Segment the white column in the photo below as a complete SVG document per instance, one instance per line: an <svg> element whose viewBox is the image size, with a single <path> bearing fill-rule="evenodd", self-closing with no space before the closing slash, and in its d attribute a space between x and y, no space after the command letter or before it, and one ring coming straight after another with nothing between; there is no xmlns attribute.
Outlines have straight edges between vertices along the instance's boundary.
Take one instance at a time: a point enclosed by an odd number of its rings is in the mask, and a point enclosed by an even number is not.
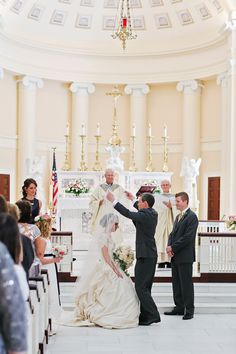
<svg viewBox="0 0 236 354"><path fill-rule="evenodd" d="M228 135L227 137L229 146L228 149L228 156L223 157L228 160L227 180L228 186L226 199L226 215L235 214L236 208L236 150L236 141L235 137L236 127L236 13L233 12L229 23L229 27L231 31L228 39L229 53L229 61L230 65L229 78L229 86L228 91L229 95L228 118Z"/></svg>
<svg viewBox="0 0 236 354"><path fill-rule="evenodd" d="M130 104L130 136L133 132L133 124L135 127L136 132L135 151L135 160L138 171L145 171L146 166L147 154L146 148L147 144L146 140L147 134L147 109L146 96L149 92L149 86L146 84L136 84L132 85L127 85L125 88L125 93L131 95Z"/></svg>
<svg viewBox="0 0 236 354"><path fill-rule="evenodd" d="M19 80L19 109L18 132L18 157L17 161L18 165L18 189L19 191L25 178L29 177L31 176L27 176L27 162L32 161L35 156L35 149L36 141L35 136L36 108L36 98L37 88L43 88L43 81L39 78L28 76L24 76L23 79Z"/></svg>
<svg viewBox="0 0 236 354"><path fill-rule="evenodd" d="M228 178L230 167L229 159L227 158L230 154L229 137L230 136L229 113L228 106L229 108L228 91L229 87L228 82L228 73L223 73L217 76L217 84L221 86L221 170L220 193L220 216L227 215L229 211L228 208L228 203L230 192L230 186L228 182Z"/></svg>
<svg viewBox="0 0 236 354"><path fill-rule="evenodd" d="M79 135L81 134L81 126L84 125L84 132L88 137L88 128L89 106L89 94L95 93L95 87L93 84L85 83L81 83L73 82L70 86L70 90L72 93L72 111L71 144L71 166L72 170L78 170L80 165L81 157L81 140ZM85 141L85 162L87 163L88 159L87 138Z"/></svg>
<svg viewBox="0 0 236 354"><path fill-rule="evenodd" d="M193 158L196 159L200 157L200 92L199 83L195 80L191 80L189 81L180 81L177 85L177 90L181 92L183 91L183 157Z"/></svg>
<svg viewBox="0 0 236 354"><path fill-rule="evenodd" d="M4 71L0 66L0 79L3 79L4 75Z"/></svg>

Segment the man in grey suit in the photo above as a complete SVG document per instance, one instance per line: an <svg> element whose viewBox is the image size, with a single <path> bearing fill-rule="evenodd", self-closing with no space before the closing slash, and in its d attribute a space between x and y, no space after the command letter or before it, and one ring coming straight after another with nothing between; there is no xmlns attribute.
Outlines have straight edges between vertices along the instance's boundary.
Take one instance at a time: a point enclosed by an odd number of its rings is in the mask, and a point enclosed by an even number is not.
<svg viewBox="0 0 236 354"><path fill-rule="evenodd" d="M194 314L194 291L192 277L193 263L195 260L195 241L198 224L198 219L195 213L188 207L189 199L188 194L184 192L180 192L175 195L176 199L176 207L181 213L176 218L173 227L173 229L169 236L168 245L166 249L167 253L171 258L172 278L173 295L175 306L171 311L164 312L165 315L183 315L183 320L192 319Z"/></svg>
<svg viewBox="0 0 236 354"><path fill-rule="evenodd" d="M152 207L155 201L153 195L149 193L145 193L140 196L138 201L133 205L139 212L133 212L124 207L123 205L116 201L112 193L108 191L107 195L107 199L112 202L115 209L124 216L132 220L136 228L136 254L135 277L135 287L140 303L140 310L139 325L149 325L153 323L157 323L161 321L159 313L155 303L151 295L151 291L154 277L157 260L157 251L154 237L158 216L156 211ZM131 200L135 199L130 192L126 192L127 197Z"/></svg>

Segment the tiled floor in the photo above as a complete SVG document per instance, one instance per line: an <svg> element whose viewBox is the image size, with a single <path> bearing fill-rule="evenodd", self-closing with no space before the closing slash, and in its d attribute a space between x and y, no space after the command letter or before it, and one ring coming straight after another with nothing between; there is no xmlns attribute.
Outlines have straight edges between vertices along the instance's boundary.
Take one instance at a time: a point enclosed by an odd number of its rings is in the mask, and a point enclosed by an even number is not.
<svg viewBox="0 0 236 354"><path fill-rule="evenodd" d="M194 319L187 321L183 321L181 317L162 315L162 322L147 327L141 326L132 329L116 330L109 330L96 327L71 327L59 326L56 335L50 338L50 342L47 348L46 354L83 354L87 353L122 354L196 354L217 354L221 353L230 354L236 354L236 315L200 315L195 315Z"/></svg>

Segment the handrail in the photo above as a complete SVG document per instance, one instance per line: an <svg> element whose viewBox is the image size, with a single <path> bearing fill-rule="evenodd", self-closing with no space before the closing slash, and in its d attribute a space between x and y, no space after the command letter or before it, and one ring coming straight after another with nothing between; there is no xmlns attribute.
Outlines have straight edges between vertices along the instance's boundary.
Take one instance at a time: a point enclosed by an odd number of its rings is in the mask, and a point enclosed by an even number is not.
<svg viewBox="0 0 236 354"><path fill-rule="evenodd" d="M200 251L200 273L236 273L236 232L222 231L220 232L198 232L198 236Z"/></svg>
<svg viewBox="0 0 236 354"><path fill-rule="evenodd" d="M63 258L60 263L57 264L58 271L61 272L67 272L71 273L72 272L73 252L72 248L73 242L73 232L69 231L52 231L51 236L52 246L56 244L65 244L67 247L68 252Z"/></svg>
<svg viewBox="0 0 236 354"><path fill-rule="evenodd" d="M236 232L200 232L199 231L198 236L203 237L236 237Z"/></svg>

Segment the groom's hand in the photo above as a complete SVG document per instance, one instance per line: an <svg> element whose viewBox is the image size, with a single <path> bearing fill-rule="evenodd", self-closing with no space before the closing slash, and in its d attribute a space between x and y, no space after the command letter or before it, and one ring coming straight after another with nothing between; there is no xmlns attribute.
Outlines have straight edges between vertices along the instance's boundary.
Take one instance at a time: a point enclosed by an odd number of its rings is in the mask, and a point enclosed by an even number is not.
<svg viewBox="0 0 236 354"><path fill-rule="evenodd" d="M109 192L111 191L108 191L106 197L111 203L113 203L115 199L114 195L113 194L113 193Z"/></svg>
<svg viewBox="0 0 236 354"><path fill-rule="evenodd" d="M166 252L169 257L173 257L174 255L173 251L171 246L167 246L166 248Z"/></svg>
<svg viewBox="0 0 236 354"><path fill-rule="evenodd" d="M132 201L136 198L132 195L133 194L127 191L125 191L125 193L128 199Z"/></svg>

